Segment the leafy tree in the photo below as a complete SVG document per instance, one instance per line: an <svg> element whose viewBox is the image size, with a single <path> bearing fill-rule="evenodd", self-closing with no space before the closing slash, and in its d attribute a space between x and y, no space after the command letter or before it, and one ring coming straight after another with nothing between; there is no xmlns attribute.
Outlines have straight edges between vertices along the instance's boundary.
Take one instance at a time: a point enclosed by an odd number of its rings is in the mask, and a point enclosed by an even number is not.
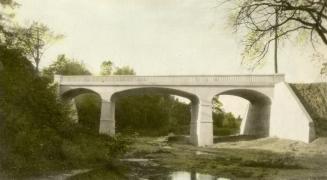
<svg viewBox="0 0 327 180"><path fill-rule="evenodd" d="M219 106L218 111L213 108L213 115L212 113L213 121L213 127L214 135L223 136L227 136L239 133L241 122L242 120L240 116L239 116L236 118L233 114L229 112L225 112L222 108L222 106L221 102L218 101ZM217 96L216 96L213 101L213 107L215 107L214 103L216 98L216 100L218 100Z"/></svg>
<svg viewBox="0 0 327 180"><path fill-rule="evenodd" d="M88 70L82 62L73 59L67 58L63 53L62 55L58 55L58 56L55 62L50 65L47 68L43 69L43 74L51 79L53 79L53 75L57 74L60 75L91 75L90 71Z"/></svg>
<svg viewBox="0 0 327 180"><path fill-rule="evenodd" d="M321 72L322 75L327 75L327 63L323 63L322 65Z"/></svg>
<svg viewBox="0 0 327 180"><path fill-rule="evenodd" d="M270 48L270 44L276 40L283 40L288 39L294 35L305 37L307 37L306 40L311 41L313 45L318 41L322 42L325 45L327 45L327 31L326 27L327 19L327 0L234 0L227 2L232 2L236 7L234 12L231 17L236 31L242 31L244 28L248 30L244 42L245 46L244 51L244 58L254 61L254 67L260 64Z"/></svg>
<svg viewBox="0 0 327 180"><path fill-rule="evenodd" d="M78 114L78 121L82 126L84 128L88 130L88 132L97 133L99 124L101 104L101 100L99 96L93 93L87 93L85 94L81 94L74 98L75 107L74 111ZM50 79L53 80L54 74L67 75L91 75L90 71L88 70L82 62L72 59L68 58L64 55L59 55L56 61L54 62L48 67L43 70L43 74Z"/></svg>
<svg viewBox="0 0 327 180"><path fill-rule="evenodd" d="M12 1L10 0L0 0L0 4L3 4L4 5L12 3Z"/></svg>
<svg viewBox="0 0 327 180"><path fill-rule="evenodd" d="M6 41L7 41L7 37L10 33L9 26L8 28L8 23L12 23L11 22L13 15L14 14L10 13L4 11L0 11L0 44L3 45L7 46ZM8 7L12 8L13 9L16 5L16 3L14 1L10 0L0 0L0 9L4 9Z"/></svg>
<svg viewBox="0 0 327 180"><path fill-rule="evenodd" d="M8 48L0 45L0 61L3 67L0 73L0 172L10 175L11 178L16 179L15 176L38 175L44 172L62 171L64 169L89 167L93 164L102 164L107 163L126 150L126 143L125 139L117 138L111 138L107 136L91 134L87 132L78 125L73 124L69 116L71 112L68 105L58 100L55 86L50 85L50 81L36 73L34 67L28 59L22 55L20 51Z"/></svg>
<svg viewBox="0 0 327 180"><path fill-rule="evenodd" d="M36 75L34 68L26 58L21 55L20 51L7 49L6 47L0 46L0 60L3 65L3 69L0 73L0 86L2 91L0 99L0 105L3 116L0 120L0 141L1 147L0 154L1 171L5 170L11 172L18 172L22 174L29 171L32 173L39 170L41 171L49 167L45 162L53 162L53 167L57 165L53 159L63 160L65 154L61 150L62 138L71 135L72 130L68 115L70 113L66 106L57 100L54 87L49 86L48 81Z"/></svg>
<svg viewBox="0 0 327 180"><path fill-rule="evenodd" d="M101 70L100 74L103 75L111 75L113 70L113 63L109 60L107 61L103 61L101 65Z"/></svg>
<svg viewBox="0 0 327 180"><path fill-rule="evenodd" d="M219 96L218 95L214 97L212 101L213 107L213 113L222 113L223 112L222 108L222 104L219 100Z"/></svg>
<svg viewBox="0 0 327 180"><path fill-rule="evenodd" d="M116 68L114 73L112 74L117 75L133 75L137 74L135 72L131 67L127 66L122 66L124 67L118 67Z"/></svg>
<svg viewBox="0 0 327 180"><path fill-rule="evenodd" d="M33 22L30 26L26 27L22 27L20 26L16 27L10 37L11 46L15 48L21 49L24 55L34 62L36 71L38 72L39 70L39 64L43 55L45 50L51 45L55 42L63 38L63 35L54 33L45 25L41 23L35 22Z"/></svg>

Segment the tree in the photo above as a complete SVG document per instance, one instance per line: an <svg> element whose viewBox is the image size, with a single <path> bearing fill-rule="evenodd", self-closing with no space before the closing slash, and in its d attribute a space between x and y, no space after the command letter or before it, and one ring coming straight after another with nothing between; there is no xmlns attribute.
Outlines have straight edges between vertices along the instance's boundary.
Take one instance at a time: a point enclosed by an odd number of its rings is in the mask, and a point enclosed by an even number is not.
<svg viewBox="0 0 327 180"><path fill-rule="evenodd" d="M11 22L13 15L12 13L9 13L5 11L0 11L0 44L2 45L6 45L7 47L6 40L7 42L7 37L10 33L11 30L9 30L8 23L12 23ZM9 7L13 9L17 4L14 1L10 0L0 0L0 8L1 10L6 8Z"/></svg>
<svg viewBox="0 0 327 180"><path fill-rule="evenodd" d="M100 68L101 68L101 70L100 74L103 75L111 75L113 70L113 63L109 60L105 61L103 61Z"/></svg>
<svg viewBox="0 0 327 180"><path fill-rule="evenodd" d="M219 96L217 95L216 97L215 95L212 101L213 107L213 113L222 113L223 112L222 108L222 104L219 100Z"/></svg>
<svg viewBox="0 0 327 180"><path fill-rule="evenodd" d="M117 75L133 75L137 74L135 72L131 67L127 66L122 66L124 67L117 67L114 73L112 74Z"/></svg>
<svg viewBox="0 0 327 180"><path fill-rule="evenodd" d="M70 120L68 117L69 112L66 105L57 100L54 87L49 85L48 81L43 78L36 75L33 65L18 51L14 49L9 49L0 45L0 61L3 65L3 71L0 71L0 86L3 91L0 96L0 112L4 115L0 120L0 172L15 172L21 174L28 172L39 171L51 163L45 161L50 161L54 163L53 159L62 160L65 156L61 148L63 137L71 133L72 131Z"/></svg>
<svg viewBox="0 0 327 180"><path fill-rule="evenodd" d="M57 74L62 75L91 75L90 71L87 69L83 63L73 59L68 58L63 54L59 55L58 54L56 61L53 63L48 67L44 69L43 70L43 75L50 78L51 79L53 79L53 75Z"/></svg>
<svg viewBox="0 0 327 180"><path fill-rule="evenodd" d="M0 4L5 5L13 5L14 1L10 0L0 0Z"/></svg>
<svg viewBox="0 0 327 180"><path fill-rule="evenodd" d="M56 90L55 86L51 85L47 79L35 73L34 65L16 49L9 49L5 46L0 45L0 61L4 68L0 73L0 161L0 167L1 177L9 177L13 179L25 177L34 177L39 175L61 170L67 168L82 168L86 165L91 164L106 164L110 161L117 155L125 152L125 140L120 140L119 137L112 138L102 135L91 135L85 132L80 126L73 123L69 116L71 113L68 106L57 98Z"/></svg>
<svg viewBox="0 0 327 180"><path fill-rule="evenodd" d="M248 30L244 42L245 46L244 50L243 59L252 60L250 61L254 67L262 63L263 60L270 48L270 44L276 40L283 40L287 39L293 35L306 36L306 40L311 41L313 46L318 42L323 42L324 45L327 45L327 31L326 27L327 19L327 0L234 0L233 2L236 7L234 12L231 17L234 26L236 31L242 31L244 28Z"/></svg>
<svg viewBox="0 0 327 180"><path fill-rule="evenodd" d="M43 55L45 50L51 45L55 42L63 38L63 34L56 34L49 29L46 25L37 22L33 22L29 27L16 27L10 38L10 40L11 46L22 50L23 54L32 61L34 61L36 71L38 72L39 70L39 64Z"/></svg>
<svg viewBox="0 0 327 180"><path fill-rule="evenodd" d="M322 65L321 72L322 75L327 75L327 63L323 63Z"/></svg>

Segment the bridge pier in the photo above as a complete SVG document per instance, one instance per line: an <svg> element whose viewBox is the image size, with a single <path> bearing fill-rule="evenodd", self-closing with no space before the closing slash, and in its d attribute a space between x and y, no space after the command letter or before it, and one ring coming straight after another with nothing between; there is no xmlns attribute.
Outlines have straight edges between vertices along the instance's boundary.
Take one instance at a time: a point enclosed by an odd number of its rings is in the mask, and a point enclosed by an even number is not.
<svg viewBox="0 0 327 180"><path fill-rule="evenodd" d="M197 129L198 125L197 126L198 122L198 118L199 104L197 103L192 102L191 111L191 116L190 133L190 140L191 144L196 145L198 144L198 133Z"/></svg>
<svg viewBox="0 0 327 180"><path fill-rule="evenodd" d="M198 136L197 145L200 146L205 146L212 145L213 143L213 129L212 110L212 104L210 103L206 103L200 102L199 109L198 124L197 122L198 128L197 127L198 132Z"/></svg>
<svg viewBox="0 0 327 180"><path fill-rule="evenodd" d="M106 134L112 136L116 135L115 134L115 102L104 99L102 99L101 108L101 112L99 129L99 133Z"/></svg>
<svg viewBox="0 0 327 180"><path fill-rule="evenodd" d="M200 102L192 102L191 112L190 141L193 144L199 146L205 146L212 145L213 143L213 130L212 109L212 105L210 100L206 101L204 100L200 100Z"/></svg>

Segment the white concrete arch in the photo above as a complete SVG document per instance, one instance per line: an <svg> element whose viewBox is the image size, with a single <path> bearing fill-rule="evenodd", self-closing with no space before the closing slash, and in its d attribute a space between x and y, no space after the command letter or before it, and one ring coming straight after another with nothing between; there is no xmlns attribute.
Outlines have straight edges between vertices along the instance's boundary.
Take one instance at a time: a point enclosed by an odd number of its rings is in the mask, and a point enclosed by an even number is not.
<svg viewBox="0 0 327 180"><path fill-rule="evenodd" d="M230 89L222 92L216 95L230 95L239 97L249 101L249 105L247 113L245 119L243 119L241 125L240 130L240 134L245 135L252 135L260 137L265 137L269 136L270 124L270 118L272 99L272 98L268 96L272 94L265 94L257 90L240 88L239 89L235 88L234 89Z"/></svg>

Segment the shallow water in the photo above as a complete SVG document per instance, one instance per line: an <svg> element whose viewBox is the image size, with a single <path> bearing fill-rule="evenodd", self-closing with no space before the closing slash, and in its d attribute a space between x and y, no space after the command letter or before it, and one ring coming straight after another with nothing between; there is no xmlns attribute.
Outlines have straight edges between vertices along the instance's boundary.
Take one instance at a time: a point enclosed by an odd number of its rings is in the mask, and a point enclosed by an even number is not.
<svg viewBox="0 0 327 180"><path fill-rule="evenodd" d="M171 180L229 180L228 178L218 177L206 174L202 174L194 172L176 171L177 172L173 172L169 174L168 175L168 179Z"/></svg>
<svg viewBox="0 0 327 180"><path fill-rule="evenodd" d="M87 173L83 174L80 174L74 177L73 177L69 179L99 179L99 178L114 179L118 180L123 179L129 179L150 180L154 179L175 180L228 180L230 179L226 178L214 176L207 174L203 174L195 172L180 171L168 172L163 172L155 174L146 174L146 173L142 175L138 174L135 174L131 176L131 174L124 174L118 173L115 171L102 169L101 171L95 170L97 171L91 171Z"/></svg>

